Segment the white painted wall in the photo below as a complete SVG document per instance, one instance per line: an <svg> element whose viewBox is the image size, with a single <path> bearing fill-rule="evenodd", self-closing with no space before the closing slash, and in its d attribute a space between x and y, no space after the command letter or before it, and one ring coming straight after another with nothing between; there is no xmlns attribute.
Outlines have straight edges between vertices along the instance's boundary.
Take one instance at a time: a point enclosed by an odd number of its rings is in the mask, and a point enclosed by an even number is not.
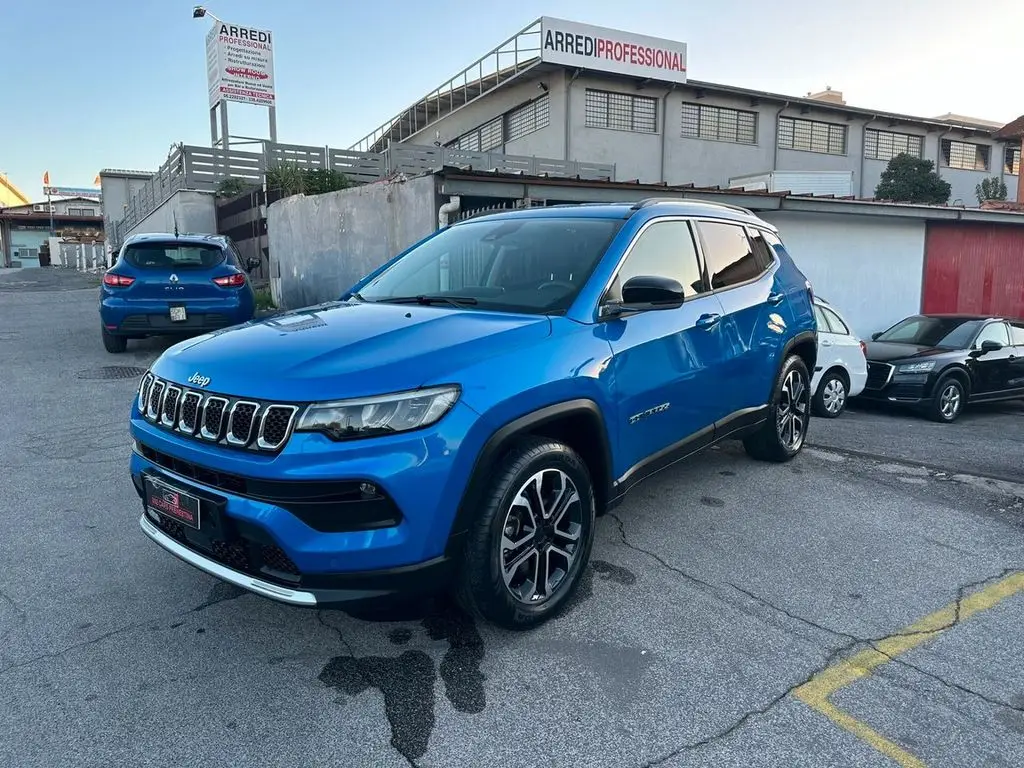
<svg viewBox="0 0 1024 768"><path fill-rule="evenodd" d="M778 227L787 249L812 284L816 294L836 305L858 335L867 340L873 332L883 330L907 316L920 311L926 226L923 220L908 220L854 215L781 212L761 212L761 216Z"/></svg>
<svg viewBox="0 0 1024 768"><path fill-rule="evenodd" d="M217 229L215 197L213 193L184 190L179 190L145 218L125 235L141 233L174 233L176 220L179 233L208 234L217 234Z"/></svg>

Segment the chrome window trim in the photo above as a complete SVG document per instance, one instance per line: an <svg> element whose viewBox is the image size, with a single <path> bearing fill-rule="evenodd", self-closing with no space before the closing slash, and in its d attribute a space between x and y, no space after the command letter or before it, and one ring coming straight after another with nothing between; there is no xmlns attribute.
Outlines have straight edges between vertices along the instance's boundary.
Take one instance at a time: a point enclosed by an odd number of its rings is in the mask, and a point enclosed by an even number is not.
<svg viewBox="0 0 1024 768"><path fill-rule="evenodd" d="M227 421L227 428L225 434L225 439L227 443L237 446L246 446L252 441L254 429L257 425L258 419L260 412L260 404L252 401L238 400L231 405ZM254 410L245 441L233 437L233 423L236 409L242 405L250 405L254 407Z"/></svg>
<svg viewBox="0 0 1024 768"><path fill-rule="evenodd" d="M210 396L204 401L202 410L203 416L200 425L199 436L208 440L216 441L220 439L220 433L224 431L225 413L227 409L228 399L220 396ZM217 433L212 433L207 430L206 423L206 410L214 401L222 402L224 407L222 411Z"/></svg>
<svg viewBox="0 0 1024 768"><path fill-rule="evenodd" d="M294 426L297 414L299 410L298 406L283 404L272 404L263 410L263 414L260 418L256 447L263 450L271 450L276 451L283 447L290 437ZM275 408L284 409L290 409L289 419L282 440L276 444L269 443L264 438L264 431L265 421L269 412Z"/></svg>

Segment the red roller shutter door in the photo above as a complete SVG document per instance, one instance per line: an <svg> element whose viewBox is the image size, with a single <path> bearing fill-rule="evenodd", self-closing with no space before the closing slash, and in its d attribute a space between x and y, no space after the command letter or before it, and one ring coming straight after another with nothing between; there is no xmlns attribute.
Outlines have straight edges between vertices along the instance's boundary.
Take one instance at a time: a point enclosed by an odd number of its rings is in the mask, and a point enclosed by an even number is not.
<svg viewBox="0 0 1024 768"><path fill-rule="evenodd" d="M929 223L926 237L925 268L922 304L922 311L926 313L948 313L957 312L987 314L1024 318L1024 226L952 223Z"/></svg>

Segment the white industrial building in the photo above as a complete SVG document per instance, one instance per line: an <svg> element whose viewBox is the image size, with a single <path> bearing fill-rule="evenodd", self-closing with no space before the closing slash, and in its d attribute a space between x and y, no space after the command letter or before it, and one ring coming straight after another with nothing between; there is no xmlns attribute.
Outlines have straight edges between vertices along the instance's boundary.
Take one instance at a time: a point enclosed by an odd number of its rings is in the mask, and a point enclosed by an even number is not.
<svg viewBox="0 0 1024 768"><path fill-rule="evenodd" d="M794 97L686 79L686 44L545 17L536 21L450 80L367 135L353 149L380 152L392 143L435 144L461 149L615 164L615 179L674 184L718 185L870 198L890 158L905 151L934 161L940 176L951 184L950 205L976 206L975 186L988 176L1003 178L1013 200L1020 166L1021 143L999 141L992 136L1002 124L950 114L932 119L849 106L838 91L828 90L805 97Z"/></svg>

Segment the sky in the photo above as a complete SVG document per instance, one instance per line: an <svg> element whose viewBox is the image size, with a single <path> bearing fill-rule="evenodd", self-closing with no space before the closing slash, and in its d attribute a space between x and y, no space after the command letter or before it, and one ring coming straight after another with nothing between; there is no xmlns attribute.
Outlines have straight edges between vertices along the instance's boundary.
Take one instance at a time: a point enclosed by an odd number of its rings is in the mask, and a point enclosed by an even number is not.
<svg viewBox="0 0 1024 768"><path fill-rule="evenodd" d="M832 86L850 105L922 116L954 113L1007 122L1024 112L1018 51L1024 38L1024 1L992 0L976 5L950 0L777 0L521 0L487 3L462 0L214 0L205 7L225 21L273 31L278 139L290 143L346 148L540 16L548 15L687 43L689 78L798 96ZM49 171L52 185L89 187L100 168L156 170L174 143L210 145L204 39L211 21L191 18L193 3L179 0L54 0L50 2L0 1L0 171L34 200L42 199L42 172ZM231 103L230 133L266 137L265 110Z"/></svg>

